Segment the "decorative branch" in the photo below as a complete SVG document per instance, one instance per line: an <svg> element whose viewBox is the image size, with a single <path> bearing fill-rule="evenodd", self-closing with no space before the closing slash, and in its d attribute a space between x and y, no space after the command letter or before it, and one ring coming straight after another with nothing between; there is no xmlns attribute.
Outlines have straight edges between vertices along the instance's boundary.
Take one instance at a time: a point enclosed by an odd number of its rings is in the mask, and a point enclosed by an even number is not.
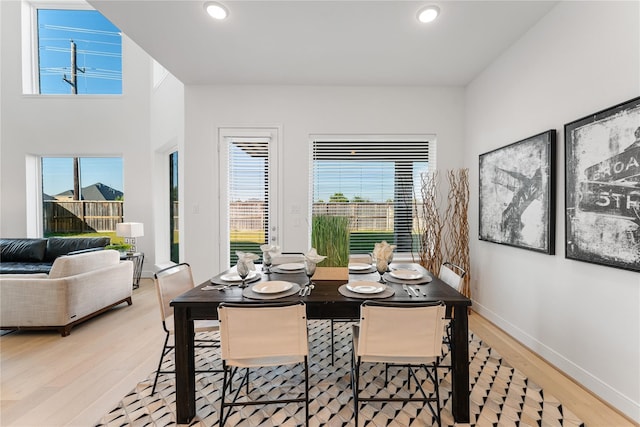
<svg viewBox="0 0 640 427"><path fill-rule="evenodd" d="M468 273L464 276L461 293L467 297L470 297L470 280L469 237L468 212L469 190L468 169L448 170L449 193L446 218L447 224L445 240L446 244L446 256L447 260L462 267Z"/></svg>
<svg viewBox="0 0 640 427"><path fill-rule="evenodd" d="M429 271L437 273L443 261L442 256L442 233L444 226L444 222L441 217L439 206L440 205L438 189L439 177L438 172L435 171L421 175L421 190L422 202L420 205L416 204L416 218L418 218L419 254L420 258L419 263Z"/></svg>

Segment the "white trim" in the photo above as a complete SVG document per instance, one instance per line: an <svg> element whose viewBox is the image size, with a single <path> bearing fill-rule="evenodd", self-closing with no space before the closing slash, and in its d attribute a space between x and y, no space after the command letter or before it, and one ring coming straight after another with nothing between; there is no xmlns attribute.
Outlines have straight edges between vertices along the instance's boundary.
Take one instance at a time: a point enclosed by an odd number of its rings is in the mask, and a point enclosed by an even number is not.
<svg viewBox="0 0 640 427"><path fill-rule="evenodd" d="M283 212L282 199L283 183L281 182L279 165L281 164L282 154L281 146L282 142L282 125L237 125L233 126L216 126L218 165L218 183L219 227L219 236L222 241L227 241L230 231L228 227L229 223L228 212L228 165L229 161L227 140L238 138L269 138L269 159L267 163L269 170L269 223L270 227L268 239L273 245L283 241L283 235L284 225L282 216L278 212ZM220 249L219 260L221 266L228 266L230 261L228 250Z"/></svg>

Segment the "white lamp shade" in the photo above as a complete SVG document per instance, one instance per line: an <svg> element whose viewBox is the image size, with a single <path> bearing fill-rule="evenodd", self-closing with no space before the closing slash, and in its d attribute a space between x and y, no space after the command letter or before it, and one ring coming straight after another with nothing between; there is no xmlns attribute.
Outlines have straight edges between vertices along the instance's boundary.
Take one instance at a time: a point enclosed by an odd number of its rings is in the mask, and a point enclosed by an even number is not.
<svg viewBox="0 0 640 427"><path fill-rule="evenodd" d="M116 224L116 235L122 237L126 237L131 238L144 236L144 227L143 223L135 222L124 222Z"/></svg>

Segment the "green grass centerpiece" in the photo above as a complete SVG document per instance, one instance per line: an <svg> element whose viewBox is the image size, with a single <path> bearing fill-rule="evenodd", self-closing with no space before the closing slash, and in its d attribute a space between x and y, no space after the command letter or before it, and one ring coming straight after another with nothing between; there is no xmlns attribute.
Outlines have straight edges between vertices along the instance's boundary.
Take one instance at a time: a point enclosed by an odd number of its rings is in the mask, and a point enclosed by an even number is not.
<svg viewBox="0 0 640 427"><path fill-rule="evenodd" d="M349 258L349 246L350 242L349 221L348 217L342 216L317 215L313 217L312 226L312 234L311 239L312 247L316 248L317 252L327 257L321 265L327 267L347 267Z"/></svg>

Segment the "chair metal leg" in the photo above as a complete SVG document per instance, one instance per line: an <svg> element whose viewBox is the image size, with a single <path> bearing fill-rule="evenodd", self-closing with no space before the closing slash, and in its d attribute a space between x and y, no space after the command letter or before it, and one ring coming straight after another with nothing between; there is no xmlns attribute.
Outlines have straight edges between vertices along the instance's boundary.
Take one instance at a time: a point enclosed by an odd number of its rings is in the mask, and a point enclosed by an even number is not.
<svg viewBox="0 0 640 427"><path fill-rule="evenodd" d="M153 386L151 395L154 395L158 380L159 376L161 373L161 368L164 358L168 352L167 346L169 338L169 333L167 333L165 338L160 359L156 373Z"/></svg>
<svg viewBox="0 0 640 427"><path fill-rule="evenodd" d="M309 425L309 379L308 360L306 356L305 357L304 361L305 379L305 426L308 427Z"/></svg>
<svg viewBox="0 0 640 427"><path fill-rule="evenodd" d="M331 365L334 366L335 354L334 334L334 319L331 319L331 333L330 331L331 337Z"/></svg>

